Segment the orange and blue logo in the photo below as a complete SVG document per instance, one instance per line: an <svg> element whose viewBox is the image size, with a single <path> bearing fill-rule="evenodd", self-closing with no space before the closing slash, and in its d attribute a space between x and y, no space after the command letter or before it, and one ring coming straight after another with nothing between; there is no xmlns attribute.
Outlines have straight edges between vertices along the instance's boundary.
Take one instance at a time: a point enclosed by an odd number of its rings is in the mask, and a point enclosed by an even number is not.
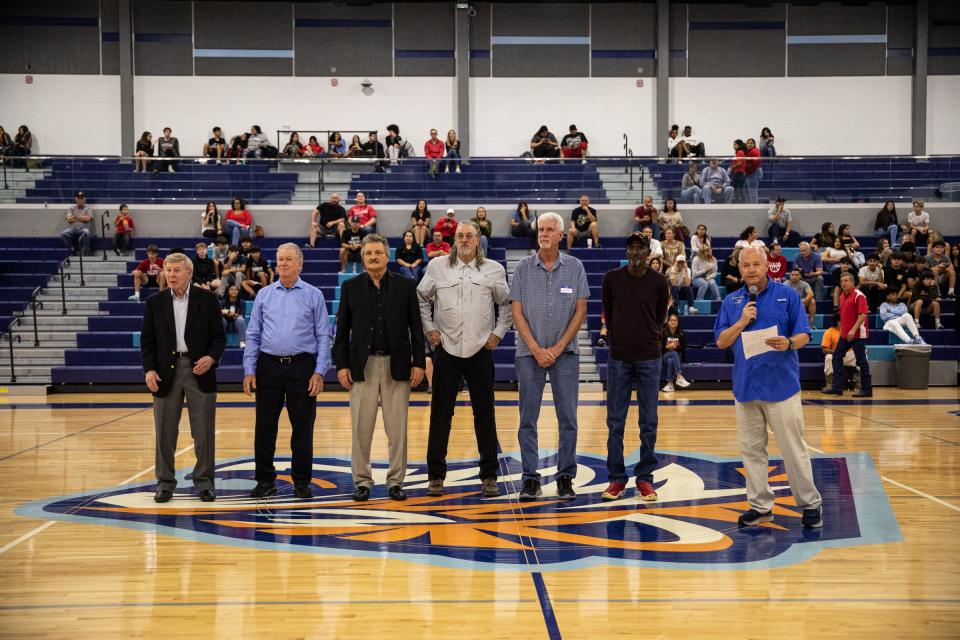
<svg viewBox="0 0 960 640"><path fill-rule="evenodd" d="M653 476L659 500L649 504L632 495L612 503L600 500L606 484L605 459L579 454L575 487L578 499L566 502L556 499L554 456L541 455L545 494L535 502L517 502L521 476L519 454L501 457L500 498L483 499L475 461L449 463L444 497L427 497L426 465L410 465L405 486L410 498L404 502L391 501L383 488L387 465L375 464L374 475L378 484L369 502L354 503L349 459L315 458L313 500L293 499L288 459L278 459L280 494L265 501L248 498L255 479L252 458L222 462L216 469L217 501L201 503L193 493L188 473L181 472L173 501L161 504L153 503L154 484L126 486L29 503L18 510L19 515L139 528L206 542L278 550L393 558L448 566L494 569L560 570L601 563L705 569L783 566L807 559L826 546L848 546L898 541L903 539L869 455L851 454L813 458L814 479L823 496L824 528L804 531L781 461L771 460L768 480L777 496L774 522L746 529L737 528L737 517L748 509L741 461L701 455L657 452L661 464Z"/></svg>

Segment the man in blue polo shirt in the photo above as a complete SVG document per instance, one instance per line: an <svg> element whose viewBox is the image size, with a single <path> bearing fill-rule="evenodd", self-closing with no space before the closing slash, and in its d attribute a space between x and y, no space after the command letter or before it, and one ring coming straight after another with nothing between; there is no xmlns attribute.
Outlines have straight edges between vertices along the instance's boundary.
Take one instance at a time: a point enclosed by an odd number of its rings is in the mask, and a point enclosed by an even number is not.
<svg viewBox="0 0 960 640"><path fill-rule="evenodd" d="M802 523L805 528L822 527L821 497L814 483L809 452L803 437L804 425L800 398L799 359L795 351L806 345L810 338L810 329L806 313L798 296L791 287L774 281L767 276L767 258L761 249L747 248L740 253L739 268L745 286L724 299L714 329L717 347L734 349L733 389L735 400L740 452L744 463L749 510L738 518L739 526L749 526L772 521L775 496L768 483L767 426L773 431L782 452L789 482L797 506L803 509ZM763 343L768 350L746 357L742 333L756 331L776 326L777 335L766 339Z"/></svg>

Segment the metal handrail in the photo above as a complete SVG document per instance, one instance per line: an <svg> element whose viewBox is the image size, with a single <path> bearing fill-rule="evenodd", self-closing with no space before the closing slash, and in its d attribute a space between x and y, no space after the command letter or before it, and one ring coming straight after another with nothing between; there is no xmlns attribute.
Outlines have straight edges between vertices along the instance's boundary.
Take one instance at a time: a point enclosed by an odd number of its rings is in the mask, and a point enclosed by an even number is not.
<svg viewBox="0 0 960 640"><path fill-rule="evenodd" d="M627 133L623 133L622 135L624 142L623 147L625 160L629 155L629 139ZM629 167L625 167L623 172L627 173Z"/></svg>
<svg viewBox="0 0 960 640"><path fill-rule="evenodd" d="M0 156L0 164L3 168L3 174L4 190L9 189L9 186L7 178L7 166L8 156Z"/></svg>
<svg viewBox="0 0 960 640"><path fill-rule="evenodd" d="M34 346L39 348L40 344L38 330L37 316L36 312L38 308L43 308L43 302L36 299L38 297L43 287L37 286L32 293L29 305L32 312L34 331Z"/></svg>
<svg viewBox="0 0 960 640"><path fill-rule="evenodd" d="M109 210L104 210L101 215L101 238L105 241L107 237L106 231L110 228L110 223L107 221L109 216ZM103 241L103 250L102 261L108 261L107 250L107 243Z"/></svg>
<svg viewBox="0 0 960 640"><path fill-rule="evenodd" d="M84 250L82 244L78 243L77 255L79 259L80 281L80 287L86 287L84 269Z"/></svg>
<svg viewBox="0 0 960 640"><path fill-rule="evenodd" d="M14 335L12 327L16 324L21 324L21 321L19 317L15 317L10 322L5 333L9 343L9 356L10 380L11 384L16 382L16 377L14 359L14 351L13 347L14 341L21 342L22 340L20 335Z"/></svg>
<svg viewBox="0 0 960 640"><path fill-rule="evenodd" d="M633 185L634 181L633 172L633 164L632 160L633 156L633 150L628 148L626 154L627 166L629 173L629 190L633 190L634 186Z"/></svg>
<svg viewBox="0 0 960 640"><path fill-rule="evenodd" d="M59 271L61 288L62 308L62 315L68 315L66 300L65 289L65 279L72 279L71 275L64 272L64 264L70 264L70 258L68 257L59 264Z"/></svg>

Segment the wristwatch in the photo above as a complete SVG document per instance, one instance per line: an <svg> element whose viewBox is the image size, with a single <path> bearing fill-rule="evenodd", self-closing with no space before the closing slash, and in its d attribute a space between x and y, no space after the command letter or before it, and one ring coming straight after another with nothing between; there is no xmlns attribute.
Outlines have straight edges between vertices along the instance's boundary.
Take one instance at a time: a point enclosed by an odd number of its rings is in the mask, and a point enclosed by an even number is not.
<svg viewBox="0 0 960 640"><path fill-rule="evenodd" d="M792 338L793 337L788 337L788 350L794 350L794 344Z"/></svg>

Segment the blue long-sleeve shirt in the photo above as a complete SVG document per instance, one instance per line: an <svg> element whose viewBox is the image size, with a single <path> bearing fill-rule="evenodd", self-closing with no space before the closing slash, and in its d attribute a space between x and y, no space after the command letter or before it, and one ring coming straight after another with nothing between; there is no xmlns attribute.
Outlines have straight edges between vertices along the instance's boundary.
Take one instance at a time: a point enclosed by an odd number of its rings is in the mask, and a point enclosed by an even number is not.
<svg viewBox="0 0 960 640"><path fill-rule="evenodd" d="M879 308L879 314L884 324L890 320L898 318L909 312L906 304L902 302L892 305L887 302L883 302Z"/></svg>
<svg viewBox="0 0 960 640"><path fill-rule="evenodd" d="M331 352L331 334L328 315L323 295L319 290L299 279L288 289L279 281L263 288L256 297L247 330L243 362L245 375L255 375L257 359L261 351L270 355L283 356L310 353L317 355L315 373L322 375L330 368Z"/></svg>

